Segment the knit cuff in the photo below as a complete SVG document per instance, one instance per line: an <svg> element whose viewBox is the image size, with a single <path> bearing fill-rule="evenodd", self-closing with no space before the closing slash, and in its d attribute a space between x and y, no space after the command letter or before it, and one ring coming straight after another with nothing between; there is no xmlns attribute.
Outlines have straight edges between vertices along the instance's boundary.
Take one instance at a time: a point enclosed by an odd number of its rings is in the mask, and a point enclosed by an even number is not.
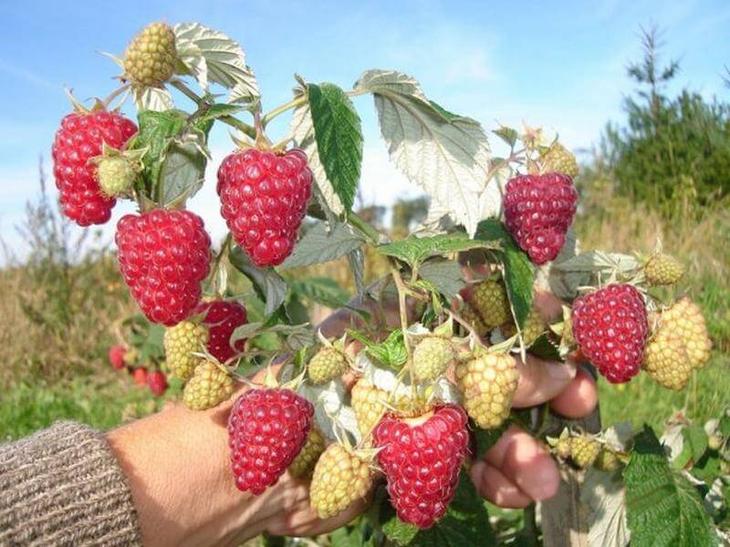
<svg viewBox="0 0 730 547"><path fill-rule="evenodd" d="M50 428L15 442L0 445L0 544L45 545L141 545L141 538L130 488L103 434L85 426L69 422L59 422Z"/></svg>

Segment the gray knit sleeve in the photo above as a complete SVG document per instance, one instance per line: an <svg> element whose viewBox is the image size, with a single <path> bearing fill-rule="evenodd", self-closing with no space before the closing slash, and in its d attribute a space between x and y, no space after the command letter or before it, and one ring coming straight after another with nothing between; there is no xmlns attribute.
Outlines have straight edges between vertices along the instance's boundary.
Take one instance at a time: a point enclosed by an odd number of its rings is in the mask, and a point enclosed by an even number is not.
<svg viewBox="0 0 730 547"><path fill-rule="evenodd" d="M50 428L18 441L0 445L0 545L141 545L140 532L129 486L103 434L85 426L69 422L59 422Z"/></svg>

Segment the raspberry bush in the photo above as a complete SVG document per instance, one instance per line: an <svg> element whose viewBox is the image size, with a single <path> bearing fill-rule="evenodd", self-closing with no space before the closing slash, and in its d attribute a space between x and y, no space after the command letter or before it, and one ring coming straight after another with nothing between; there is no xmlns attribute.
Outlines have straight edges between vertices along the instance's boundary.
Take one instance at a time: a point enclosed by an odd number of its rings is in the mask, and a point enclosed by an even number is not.
<svg viewBox="0 0 730 547"><path fill-rule="evenodd" d="M684 423L665 444L673 446L667 457L654 431L582 431L544 408L519 410L512 408L526 354L543 359L590 363L611 383L624 383L643 371L667 389L682 390L708 359L711 345L703 317L681 283L684 266L660 249L629 255L593 250L581 252L571 223L578 210L577 161L563 143L538 128L497 127L489 135L478 121L452 112L430 100L415 78L394 70L366 70L350 89L296 77L293 99L265 112L261 91L241 47L226 35L197 23L152 24L131 40L120 64L120 86L88 110L74 101L74 112L63 119L53 146L54 172L65 214L82 226L108 222L117 199L134 200L139 212L123 216L115 226L120 274L152 327L146 331L130 324L130 346L112 348L108 359L115 368L127 368L156 395L179 399L200 413L228 403L231 480L241 490L258 496L287 473L311 482L311 506L322 517L337 515L355 503L378 503L331 539L347 537L348 545L480 545L497 541L487 511L468 478L468 469L510 425L524 428L547 443L558 462L592 492L611 492L611 509L587 511L606 544L650 544L669 520L682 519L683 526L663 532L669 545L704 545L711 541L723 511L704 512L710 492L724 489L730 419L725 416L703 429ZM412 233L393 241L353 209L361 175L363 136L353 96L372 96L383 138L393 163L430 197L430 214ZM204 219L186 206L203 184L215 184L228 234L222 242L211 242ZM334 337L312 327L303 302L342 308L350 297L348 329ZM301 278L300 269L347 257L357 294L349 295L330 278ZM213 130L234 131L232 150L219 165L215 182L205 180L209 138ZM548 289L564 302L564 315L548 320L534 295ZM365 257L375 257L389 268L383 280L365 279ZM288 114L289 130L275 141L268 124ZM533 509L510 542L536 530ZM635 501L658 495L670 502L650 505ZM250 386L255 372L265 384ZM383 320L395 308L396 322Z"/></svg>

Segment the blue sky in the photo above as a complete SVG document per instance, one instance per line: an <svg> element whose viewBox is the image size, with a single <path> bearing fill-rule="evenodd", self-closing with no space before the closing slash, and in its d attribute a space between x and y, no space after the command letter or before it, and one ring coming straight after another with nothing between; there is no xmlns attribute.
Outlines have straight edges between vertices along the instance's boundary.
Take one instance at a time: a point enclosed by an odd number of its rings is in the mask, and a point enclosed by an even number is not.
<svg viewBox="0 0 730 547"><path fill-rule="evenodd" d="M132 35L148 22L161 19L171 23L195 20L227 33L241 43L263 89L265 110L289 99L295 71L310 81L331 81L347 87L367 68L395 68L418 78L429 96L450 110L479 119L489 130L501 123L543 125L559 133L563 141L574 150L590 147L608 119L621 120L620 99L632 89L625 73L626 63L640 55L639 26L655 24L664 29L665 57L678 57L683 65L676 87L686 86L707 95L729 99L721 77L724 65L730 65L730 4L727 0L667 1L656 0L534 1L356 1L198 1L57 2L32 0L28 2L7 1L0 4L3 36L0 46L0 233L8 244L22 254L23 246L12 227L22 220L24 202L37 194L37 162L40 154L47 158L58 120L70 109L62 88L71 86L79 98L106 95L114 86L115 65L98 52L121 53ZM356 105L362 116L366 139L362 194L365 203L392 201L397 195L418 194L390 167L376 127L371 98L359 98ZM215 238L223 233L211 180L189 206L203 215ZM231 146L225 128L212 137L211 147L217 162ZM108 239L115 219L132 207L117 207L112 225L103 232ZM281 135L283 122L273 128Z"/></svg>

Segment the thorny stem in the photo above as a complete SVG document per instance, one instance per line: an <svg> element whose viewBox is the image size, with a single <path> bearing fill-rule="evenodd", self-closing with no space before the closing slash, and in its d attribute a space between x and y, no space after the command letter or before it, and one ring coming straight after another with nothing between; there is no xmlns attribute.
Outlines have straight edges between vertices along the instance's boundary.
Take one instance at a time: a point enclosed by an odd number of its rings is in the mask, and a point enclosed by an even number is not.
<svg viewBox="0 0 730 547"><path fill-rule="evenodd" d="M231 115L227 115L219 117L218 119L226 124L239 130L248 136L255 139L256 133L255 128ZM183 81L175 79L170 82L170 84L199 106L204 105L210 106L210 103L198 95L186 85Z"/></svg>

